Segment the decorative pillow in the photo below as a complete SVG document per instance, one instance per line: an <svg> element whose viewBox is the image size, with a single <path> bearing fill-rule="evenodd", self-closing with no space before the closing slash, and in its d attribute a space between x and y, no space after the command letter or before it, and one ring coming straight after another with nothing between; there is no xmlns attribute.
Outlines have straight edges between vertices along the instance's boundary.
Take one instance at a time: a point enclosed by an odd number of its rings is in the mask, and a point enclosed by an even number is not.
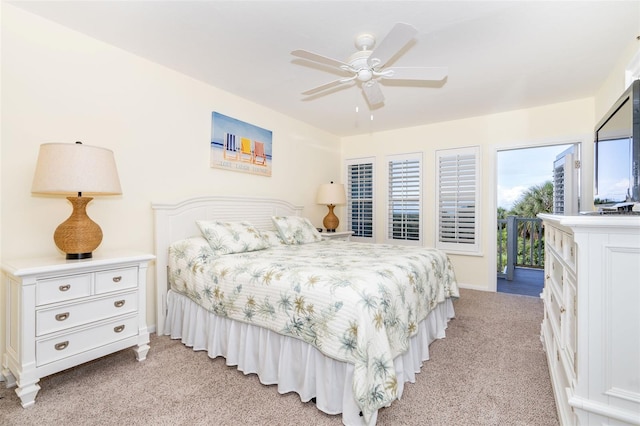
<svg viewBox="0 0 640 426"><path fill-rule="evenodd" d="M272 230L269 230L265 231L260 231L263 239L269 247L271 247L285 244L278 231Z"/></svg>
<svg viewBox="0 0 640 426"><path fill-rule="evenodd" d="M273 216L272 219L280 235L286 244L292 245L295 244L303 244L321 241L322 237L320 234L307 218L296 216Z"/></svg>
<svg viewBox="0 0 640 426"><path fill-rule="evenodd" d="M196 222L201 231L203 237L207 240L215 255L238 253L253 251L265 249L269 247L264 240L259 232L254 226L247 222L225 222L198 220Z"/></svg>

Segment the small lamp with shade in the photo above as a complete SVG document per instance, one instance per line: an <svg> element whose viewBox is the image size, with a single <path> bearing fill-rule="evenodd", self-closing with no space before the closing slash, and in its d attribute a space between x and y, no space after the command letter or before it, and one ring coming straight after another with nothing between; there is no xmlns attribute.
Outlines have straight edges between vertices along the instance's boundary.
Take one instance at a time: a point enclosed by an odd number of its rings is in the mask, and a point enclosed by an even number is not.
<svg viewBox="0 0 640 426"><path fill-rule="evenodd" d="M323 224L327 232L335 232L339 224L339 220L333 211L335 206L337 205L346 203L346 198L345 189L343 184L334 184L332 180L331 184L321 184L317 192L316 203L327 205L329 211L323 220Z"/></svg>
<svg viewBox="0 0 640 426"><path fill-rule="evenodd" d="M122 193L113 152L104 148L86 145L76 141L76 144L64 143L47 143L40 146L32 187L32 193L62 195L69 195L67 198L73 207L73 212L67 220L58 226L54 234L54 240L57 247L66 254L66 259L83 259L92 257L92 252L100 245L103 235L100 226L89 218L86 212L86 206L93 198L85 195L118 195Z"/></svg>

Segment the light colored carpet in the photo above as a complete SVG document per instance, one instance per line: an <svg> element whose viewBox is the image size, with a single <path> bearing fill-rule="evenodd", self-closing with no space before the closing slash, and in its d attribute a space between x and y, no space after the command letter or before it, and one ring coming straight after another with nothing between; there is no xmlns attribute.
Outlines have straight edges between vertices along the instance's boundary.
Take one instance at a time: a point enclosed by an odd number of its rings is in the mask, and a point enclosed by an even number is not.
<svg viewBox="0 0 640 426"><path fill-rule="evenodd" d="M7 425L237 425L341 425L340 416L330 416L318 411L312 403L302 403L296 394L279 395L275 386L263 386L255 375L246 376L232 367L226 366L223 358L210 359L205 352L194 352L177 341L153 335L148 360L138 363L129 349L43 379L34 407L23 409L13 389L6 389L0 383L0 424ZM546 360L539 337L543 301L537 298L462 289L460 299L455 302L456 318L450 322L446 338L431 344L431 360L425 362L415 384L407 384L401 399L380 412L377 425L527 425L554 426L558 424Z"/></svg>

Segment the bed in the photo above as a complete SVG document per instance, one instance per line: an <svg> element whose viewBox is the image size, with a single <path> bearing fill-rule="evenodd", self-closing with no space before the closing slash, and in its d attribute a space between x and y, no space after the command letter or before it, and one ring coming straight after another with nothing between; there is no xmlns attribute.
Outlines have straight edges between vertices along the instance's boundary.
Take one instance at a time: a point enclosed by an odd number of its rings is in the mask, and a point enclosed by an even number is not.
<svg viewBox="0 0 640 426"><path fill-rule="evenodd" d="M344 425L375 425L378 411L401 397L405 382L413 382L424 360L429 360L429 343L444 337L448 321L455 316L452 301L459 296L455 275L445 254L435 249L339 241L323 238L302 215L302 208L281 200L251 197L198 197L175 203L154 203L157 294L157 333L167 335L196 350L206 350L211 358L220 356L246 374L257 374L264 385L276 385L280 393L297 392L303 402L314 401L318 409L332 415L341 414Z"/></svg>

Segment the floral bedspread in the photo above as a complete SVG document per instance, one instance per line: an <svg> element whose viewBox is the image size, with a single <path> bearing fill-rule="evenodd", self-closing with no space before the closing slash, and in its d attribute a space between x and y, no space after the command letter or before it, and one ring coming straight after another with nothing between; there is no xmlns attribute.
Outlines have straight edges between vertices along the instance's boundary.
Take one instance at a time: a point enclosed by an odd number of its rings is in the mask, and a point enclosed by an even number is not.
<svg viewBox="0 0 640 426"><path fill-rule="evenodd" d="M354 364L353 392L367 421L375 410L388 405L397 398L397 382L393 359L408 349L409 338L417 332L418 325L436 305L452 297L460 297L453 269L446 255L437 249L337 241L325 241L301 245L280 245L259 251L215 256L204 239L196 237L174 243L170 248L169 264L172 289L187 296L211 312L221 316L262 326L276 332L301 339L317 348L328 357Z"/></svg>

